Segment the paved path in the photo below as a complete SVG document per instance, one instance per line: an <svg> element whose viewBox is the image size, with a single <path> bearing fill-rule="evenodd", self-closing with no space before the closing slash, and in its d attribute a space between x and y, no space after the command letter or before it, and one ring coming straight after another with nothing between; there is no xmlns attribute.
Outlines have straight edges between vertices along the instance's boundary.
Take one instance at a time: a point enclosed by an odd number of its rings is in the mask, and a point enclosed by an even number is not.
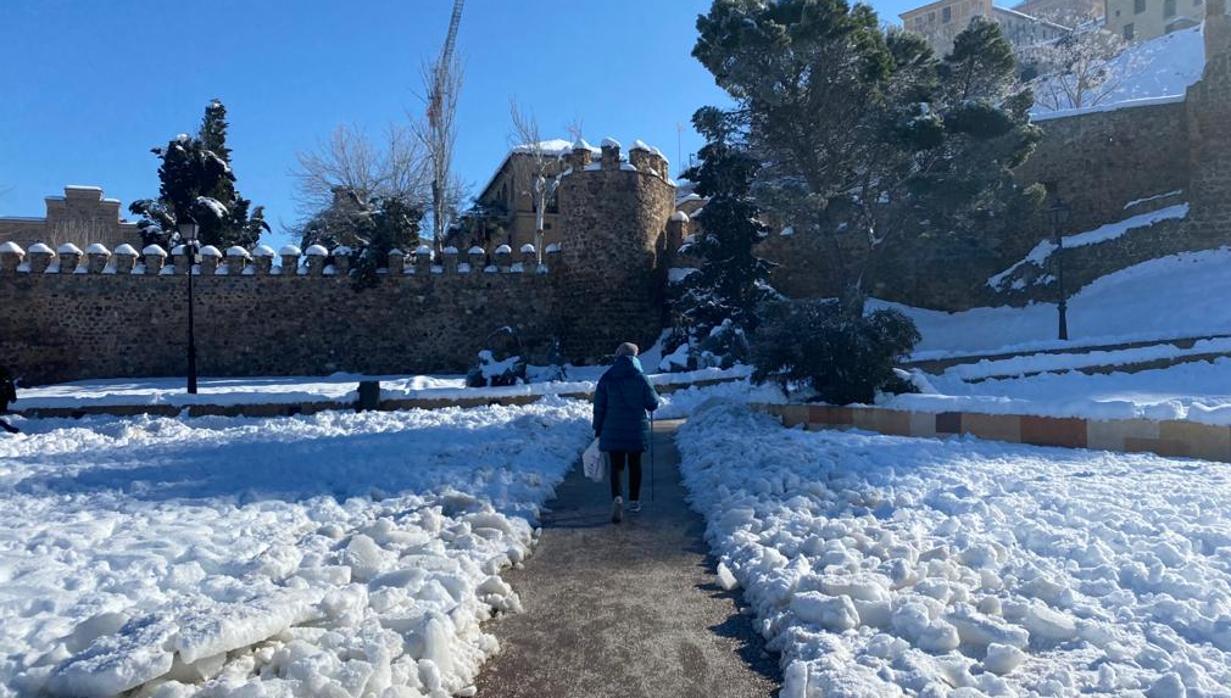
<svg viewBox="0 0 1231 698"><path fill-rule="evenodd" d="M779 680L776 659L764 652L763 641L736 607L735 598L718 587L703 539L704 523L684 502L673 438L678 422L658 424L654 435L656 456L656 502L649 501L649 471L647 462L642 499L646 509L618 526L611 525L608 485L589 482L577 468L561 486L544 519L541 543L523 569L507 571L505 577L519 593L526 612L496 620L485 627L499 638L503 650L482 667L477 685L479 698L662 698L756 698L776 695Z"/></svg>

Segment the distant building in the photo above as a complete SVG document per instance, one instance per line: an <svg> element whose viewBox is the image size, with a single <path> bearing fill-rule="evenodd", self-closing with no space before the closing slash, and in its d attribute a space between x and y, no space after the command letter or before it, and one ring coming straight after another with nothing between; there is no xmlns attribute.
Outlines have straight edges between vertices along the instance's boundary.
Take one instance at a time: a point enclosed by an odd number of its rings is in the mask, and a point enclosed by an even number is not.
<svg viewBox="0 0 1231 698"><path fill-rule="evenodd" d="M1051 40L1070 32L1068 27L1014 10L994 6L991 0L940 0L904 13L900 15L904 28L923 35L937 55L946 55L952 50L955 38L977 17L984 17L996 22L1001 26L1007 39L1016 47L1026 47Z"/></svg>
<svg viewBox="0 0 1231 698"><path fill-rule="evenodd" d="M1094 20L1103 18L1105 13L1105 0L1027 0L1016 5L1012 9L1024 14L1053 21L1062 24L1067 24L1072 21Z"/></svg>
<svg viewBox="0 0 1231 698"><path fill-rule="evenodd" d="M1130 41L1142 41L1201 24L1206 12L1204 0L1106 0L1106 28Z"/></svg>
<svg viewBox="0 0 1231 698"><path fill-rule="evenodd" d="M65 186L64 196L45 196L46 217L0 217L0 242L13 241L25 248L40 242L56 247L63 242L82 243L101 243L110 248L126 243L137 245L141 242L136 224L122 219L120 215L121 201L103 197L103 191L99 186Z"/></svg>

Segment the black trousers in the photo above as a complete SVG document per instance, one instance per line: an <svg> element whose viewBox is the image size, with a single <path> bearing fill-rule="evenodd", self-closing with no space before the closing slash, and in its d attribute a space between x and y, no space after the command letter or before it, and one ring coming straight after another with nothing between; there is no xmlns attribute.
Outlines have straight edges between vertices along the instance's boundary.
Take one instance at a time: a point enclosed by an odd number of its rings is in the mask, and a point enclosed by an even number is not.
<svg viewBox="0 0 1231 698"><path fill-rule="evenodd" d="M627 465L629 473L629 500L638 502L641 487L642 471L641 462L642 452L611 451L609 455L610 459L610 478L612 499L622 496L622 475Z"/></svg>

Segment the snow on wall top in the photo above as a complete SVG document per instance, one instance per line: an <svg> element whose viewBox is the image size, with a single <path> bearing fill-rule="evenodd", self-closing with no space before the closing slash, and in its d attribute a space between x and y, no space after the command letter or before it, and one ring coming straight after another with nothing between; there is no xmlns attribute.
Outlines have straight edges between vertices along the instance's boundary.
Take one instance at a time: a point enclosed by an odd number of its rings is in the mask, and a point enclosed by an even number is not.
<svg viewBox="0 0 1231 698"><path fill-rule="evenodd" d="M1183 100L1187 89L1201 78L1205 64L1204 40L1201 27L1195 27L1162 36L1130 47L1110 62L1111 87L1105 98L1097 104L1074 109L1051 110L1037 103L1031 113L1035 121L1140 106L1179 101Z"/></svg>
<svg viewBox="0 0 1231 698"><path fill-rule="evenodd" d="M9 254L24 255L25 251L16 242L8 241L0 245L0 254Z"/></svg>
<svg viewBox="0 0 1231 698"><path fill-rule="evenodd" d="M300 256L302 253L299 247L289 244L284 246L279 250L279 255L286 256Z"/></svg>
<svg viewBox="0 0 1231 698"><path fill-rule="evenodd" d="M690 219L688 215L682 210L673 213L670 218L671 221L682 222L688 222Z"/></svg>
<svg viewBox="0 0 1231 698"><path fill-rule="evenodd" d="M147 246L142 250L142 254L146 256L152 255L162 257L167 257L167 252L162 247L156 244L152 244Z"/></svg>
<svg viewBox="0 0 1231 698"><path fill-rule="evenodd" d="M601 142L601 146L604 148L622 148L620 142L610 137L605 137Z"/></svg>
<svg viewBox="0 0 1231 698"><path fill-rule="evenodd" d="M58 254L63 255L81 255L83 254L81 249L72 243L62 243L57 249Z"/></svg>

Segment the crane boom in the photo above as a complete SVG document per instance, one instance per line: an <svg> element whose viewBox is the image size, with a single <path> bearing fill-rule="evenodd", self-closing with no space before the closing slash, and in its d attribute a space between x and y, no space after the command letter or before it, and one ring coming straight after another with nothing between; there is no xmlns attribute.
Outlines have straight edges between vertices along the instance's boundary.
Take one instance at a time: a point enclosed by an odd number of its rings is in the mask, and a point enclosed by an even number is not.
<svg viewBox="0 0 1231 698"><path fill-rule="evenodd" d="M464 0L454 0L451 17L445 41L437 63L428 112L429 120L435 125L436 120L439 116L443 100L443 93L446 88L445 84L448 67L453 55L463 7Z"/></svg>

